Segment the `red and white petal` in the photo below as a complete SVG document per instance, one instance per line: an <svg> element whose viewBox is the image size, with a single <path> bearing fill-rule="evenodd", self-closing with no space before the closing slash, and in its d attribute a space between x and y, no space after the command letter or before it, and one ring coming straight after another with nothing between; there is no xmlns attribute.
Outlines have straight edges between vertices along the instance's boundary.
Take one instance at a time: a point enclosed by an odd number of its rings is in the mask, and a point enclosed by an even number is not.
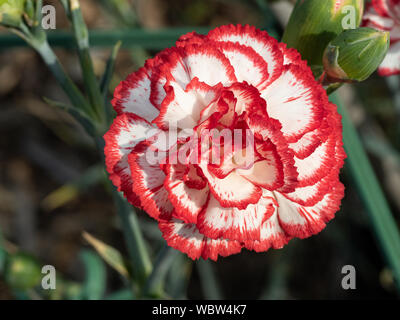
<svg viewBox="0 0 400 320"><path fill-rule="evenodd" d="M390 38L391 46L399 41L400 41L400 24L396 24L390 31Z"/></svg>
<svg viewBox="0 0 400 320"><path fill-rule="evenodd" d="M263 153L264 160L257 161L251 168L247 169L237 169L236 172L247 180L251 182L256 185L268 190L274 190L282 185L284 181L283 165L279 157L279 156L275 150L271 150Z"/></svg>
<svg viewBox="0 0 400 320"><path fill-rule="evenodd" d="M207 237L213 239L218 239L222 238L241 241L254 240L260 240L260 228L267 215L271 215L271 209L273 206L273 202L270 197L261 197L258 203L248 205L246 209L241 210L235 207L227 208L222 207L220 203L212 194L206 208L198 215L197 226L198 230Z"/></svg>
<svg viewBox="0 0 400 320"><path fill-rule="evenodd" d="M339 210L341 200L344 195L344 187L337 179L332 185L330 191L325 195L321 201L312 206L303 206L288 199L283 195L279 193L275 193L278 204L278 216L280 224L284 231L289 235L293 237L306 238L318 233L324 228L327 222L333 218L335 213Z"/></svg>
<svg viewBox="0 0 400 320"><path fill-rule="evenodd" d="M176 219L171 219L159 222L159 227L162 232L163 237L167 242L168 245L188 255L191 259L195 260L199 258L217 260L218 256L223 256L223 257L238 253L240 252L242 247L240 242L226 239L208 239L197 230L196 225L192 224L187 224Z"/></svg>
<svg viewBox="0 0 400 320"><path fill-rule="evenodd" d="M378 73L382 76L389 76L393 75L400 74L400 40L399 42L392 44L389 49L386 56L381 64L378 69Z"/></svg>
<svg viewBox="0 0 400 320"><path fill-rule="evenodd" d="M229 60L234 69L236 77L238 82L246 82L262 90L266 85L269 78L268 65L263 58L250 47L231 42L216 42L218 48Z"/></svg>
<svg viewBox="0 0 400 320"><path fill-rule="evenodd" d="M285 66L281 76L273 83L261 92L261 96L267 101L267 111L270 117L278 120L282 125L282 130L284 135L288 142L295 142L306 133L311 131L319 126L324 114L323 106L328 103L328 99L323 87L314 80L311 70L307 67L302 67L292 64Z"/></svg>
<svg viewBox="0 0 400 320"><path fill-rule="evenodd" d="M174 207L174 216L179 219L187 223L196 223L198 214L206 207L209 194L208 186L207 185L202 189L189 188L184 182L184 178L186 171L186 167L182 165L169 165L167 168L167 174L164 185L169 194L169 199Z"/></svg>
<svg viewBox="0 0 400 320"><path fill-rule="evenodd" d="M376 11L375 7L371 5L367 5L366 10L363 17L363 25L373 27L381 30L385 30L387 31L392 29L394 25L394 21L391 17L383 15L382 15Z"/></svg>
<svg viewBox="0 0 400 320"><path fill-rule="evenodd" d="M234 172L231 173L221 180L215 176L208 170L207 163L202 163L199 165L207 180L211 192L220 203L222 207L228 208L235 207L239 209L245 209L248 205L257 203L262 195L262 191L260 187L256 186L239 175Z"/></svg>
<svg viewBox="0 0 400 320"><path fill-rule="evenodd" d="M149 76L150 71L148 71L145 67L140 69L136 72L131 74L117 86L114 92L114 97L111 103L118 114L127 113L127 112L135 114L145 119L150 122L159 114L159 110L150 102L151 84Z"/></svg>
<svg viewBox="0 0 400 320"><path fill-rule="evenodd" d="M159 227L162 233L163 238L165 239L168 245L188 255L191 259L195 260L200 258L204 247L204 236L197 229L195 224L188 224L184 222L174 218L167 220L161 220L159 223Z"/></svg>
<svg viewBox="0 0 400 320"><path fill-rule="evenodd" d="M288 193L282 193L285 197L294 202L304 206L312 206L319 202L327 193L329 193L335 182L337 181L339 173L339 167L333 168L331 172L325 177L319 181L312 185L296 188L295 191Z"/></svg>
<svg viewBox="0 0 400 320"><path fill-rule="evenodd" d="M211 30L207 36L211 40L223 42L236 42L242 45L250 47L260 56L265 60L268 65L269 78L266 86L278 78L282 71L283 57L278 45L278 42L273 37L269 36L267 32L259 30L252 26L246 25L245 26L239 25L227 25Z"/></svg>
<svg viewBox="0 0 400 320"><path fill-rule="evenodd" d="M253 250L257 252L265 252L271 248L276 249L280 249L287 244L291 237L287 235L280 225L278 217L278 213L277 208L274 207L273 213L268 219L264 221L261 227L260 240L253 241L249 241L245 242L245 247L250 250Z"/></svg>
<svg viewBox="0 0 400 320"><path fill-rule="evenodd" d="M154 121L160 128L167 130L168 128L193 129L197 124L199 120L201 111L209 105L216 98L220 88L219 86L211 87L206 84L201 82L196 77L187 85L186 90L183 90L181 86L176 83L167 84L165 87L166 97L161 104L160 113Z"/></svg>
<svg viewBox="0 0 400 320"><path fill-rule="evenodd" d="M289 144L290 149L294 152L295 156L299 159L303 159L311 155L315 150L319 146L328 138L331 133L333 128L329 126L327 119L324 119L320 127L303 135L298 141Z"/></svg>
<svg viewBox="0 0 400 320"><path fill-rule="evenodd" d="M128 200L135 206L139 206L140 202L138 198L132 191L132 180L130 168L128 162L128 156L136 145L145 139L149 138L148 133L154 130L153 126L145 120L132 114L121 114L114 119L114 121L109 130L104 136L105 146L104 152L107 171L113 184L117 187L119 191L123 191Z"/></svg>
<svg viewBox="0 0 400 320"><path fill-rule="evenodd" d="M319 145L311 155L303 159L295 158L295 165L299 174L298 177L298 187L308 186L313 184L320 180L330 172L337 162L334 156L336 148L337 142L337 137L336 133L332 133L326 141Z"/></svg>
<svg viewBox="0 0 400 320"><path fill-rule="evenodd" d="M133 191L139 196L143 209L152 217L157 220L163 219L171 215L173 207L168 197L168 192L164 187L164 181L166 177L165 173L161 169L159 164L150 164L147 159L146 151L147 151L145 144L141 149L145 149L142 151L134 151L128 156L128 160L134 183L133 184Z"/></svg>
<svg viewBox="0 0 400 320"><path fill-rule="evenodd" d="M201 256L204 260L209 259L217 261L218 256L225 257L236 254L240 253L242 248L242 244L238 241L227 239L213 239L205 238L205 242Z"/></svg>
<svg viewBox="0 0 400 320"><path fill-rule="evenodd" d="M205 39L206 41L206 36L199 34L193 31L193 32L188 33L179 37L179 38L176 42L176 46L179 47L184 47L188 45L195 44L199 45L204 43Z"/></svg>
<svg viewBox="0 0 400 320"><path fill-rule="evenodd" d="M205 43L201 45L191 45L183 47L182 61L188 73L190 79L197 77L200 81L212 86L222 83L225 86L237 81L234 70L228 59L211 43Z"/></svg>
<svg viewBox="0 0 400 320"><path fill-rule="evenodd" d="M295 166L293 151L289 147L287 142L280 129L281 125L277 120L265 118L263 116L251 114L248 119L248 123L249 127L253 132L256 138L256 150L259 155L267 159L270 155L270 150L275 150L275 151L279 158L283 168L283 184L277 188L277 191L284 192L293 192L298 182L297 178L298 176L297 168Z"/></svg>
<svg viewBox="0 0 400 320"><path fill-rule="evenodd" d="M190 165L185 173L183 178L184 182L189 188L196 189L202 189L207 185L207 181L202 173L200 168L196 167L197 166Z"/></svg>
<svg viewBox="0 0 400 320"><path fill-rule="evenodd" d="M287 47L286 43L281 42L280 44L279 42L279 47L283 55L283 64L286 65L293 64L298 65L303 67L307 66L307 61L303 60L302 59L300 54L296 49L292 48L287 48Z"/></svg>
<svg viewBox="0 0 400 320"><path fill-rule="evenodd" d="M393 12L390 12L393 10L391 0L372 0L372 5L376 12L383 17L392 17Z"/></svg>

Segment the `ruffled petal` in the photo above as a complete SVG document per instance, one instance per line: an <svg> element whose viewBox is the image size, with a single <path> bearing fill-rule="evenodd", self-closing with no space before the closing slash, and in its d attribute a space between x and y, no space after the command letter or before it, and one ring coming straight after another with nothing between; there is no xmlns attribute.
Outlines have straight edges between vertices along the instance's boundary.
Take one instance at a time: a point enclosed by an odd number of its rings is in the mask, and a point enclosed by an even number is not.
<svg viewBox="0 0 400 320"><path fill-rule="evenodd" d="M279 206L278 209L278 216L280 225L287 234L293 237L306 238L318 233L324 228L327 222L333 218L335 213L339 210L341 201L344 195L344 186L337 180L332 181L330 191L319 202L312 206L303 206L288 199L283 195L279 193L276 193L276 198Z"/></svg>
<svg viewBox="0 0 400 320"><path fill-rule="evenodd" d="M262 90L267 84L269 79L268 66L264 59L250 47L231 42L217 42L216 46L229 60L234 70L238 82L246 82Z"/></svg>
<svg viewBox="0 0 400 320"><path fill-rule="evenodd" d="M251 114L248 119L248 125L253 132L256 138L256 151L262 158L269 159L271 150L274 150L279 158L282 168L279 168L283 174L283 179L282 184L275 190L282 192L290 192L294 190L298 182L297 178L298 176L297 168L295 166L294 155L282 133L280 130L281 126L277 120L265 118L266 117L256 114ZM262 143L258 142L262 140Z"/></svg>
<svg viewBox="0 0 400 320"><path fill-rule="evenodd" d="M108 132L104 135L105 145L104 151L105 155L106 168L114 185L118 188L118 190L123 192L129 201L136 206L140 206L140 202L139 199L132 189L132 180L131 173L128 161L128 156L134 148L136 146L141 142L149 138L149 132L154 130L154 126L145 120L133 114L128 113L126 114L122 114L116 117Z"/></svg>
<svg viewBox="0 0 400 320"><path fill-rule="evenodd" d="M199 232L194 224L187 224L176 219L171 219L169 220L160 222L159 227L168 245L188 255L191 259L195 260L200 258L207 259L209 258L216 261L220 255L223 257L239 253L243 246L237 241L225 239L211 239L207 238Z"/></svg>
<svg viewBox="0 0 400 320"><path fill-rule="evenodd" d="M143 142L135 149L138 149L129 154L128 159L133 181L133 191L139 196L142 207L150 216L157 220L170 216L173 210L173 207L168 197L168 192L164 187L164 183L166 176L164 172L161 169L159 164L152 164L148 162L146 152L148 149L147 142Z"/></svg>
<svg viewBox="0 0 400 320"><path fill-rule="evenodd" d="M197 77L196 77L187 85L185 91L181 86L176 83L167 84L165 87L166 97L161 104L160 113L154 121L159 127L166 130L169 128L192 129L197 125L200 118L200 114L203 109L216 99L221 87L217 86L212 87L207 85L208 84L199 81Z"/></svg>
<svg viewBox="0 0 400 320"><path fill-rule="evenodd" d="M248 205L257 203L262 195L262 191L260 187L256 186L233 171L223 179L219 179L210 172L206 164L199 164L205 177L207 179L210 190L214 197L218 200L222 207L228 208L233 207L240 209L245 209Z"/></svg>
<svg viewBox="0 0 400 320"><path fill-rule="evenodd" d="M366 9L363 18L363 25L368 26L382 30L386 30L387 31L391 30L394 26L394 20L390 17L387 15L383 14L384 12L380 9L384 8L379 5L375 8L376 7L370 4L365 7L367 8ZM376 9L379 9L377 13ZM380 11L382 11L382 14L379 12Z"/></svg>
<svg viewBox="0 0 400 320"><path fill-rule="evenodd" d="M167 168L167 174L164 185L169 194L169 199L174 207L175 210L173 215L177 218L186 222L187 223L196 223L198 214L206 207L209 195L209 190L207 184L201 189L191 188L187 186L184 181L184 177L186 172L186 166L182 165L169 165Z"/></svg>
<svg viewBox="0 0 400 320"><path fill-rule="evenodd" d="M222 238L241 241L254 240L260 240L260 231L262 223L271 216L274 209L273 205L274 201L270 194L265 190L264 194L256 204L249 204L246 208L241 210L235 207L227 208L222 207L217 199L213 196L211 196L206 208L198 215L197 227L199 232L212 239L218 239Z"/></svg>
<svg viewBox="0 0 400 320"><path fill-rule="evenodd" d="M159 110L150 102L151 84L150 78L151 72L147 68L143 67L136 72L131 74L116 87L112 104L118 114L127 113L132 113L141 117L150 122L159 115Z"/></svg>
<svg viewBox="0 0 400 320"><path fill-rule="evenodd" d="M328 103L327 97L323 88L314 79L311 71L308 67L304 68L291 64L285 67L280 77L263 91L261 92L261 96L267 101L267 111L270 117L278 120L282 125L282 130L288 142L295 142L306 133L315 129L319 126L324 114L323 106Z"/></svg>
<svg viewBox="0 0 400 320"><path fill-rule="evenodd" d="M252 241L245 241L245 247L249 250L253 250L257 252L265 252L271 248L276 249L280 249L287 244L291 237L285 233L285 231L281 228L278 217L278 213L277 209L274 209L273 213L267 220L263 222L260 232L260 240Z"/></svg>
<svg viewBox="0 0 400 320"><path fill-rule="evenodd" d="M381 64L378 69L378 73L382 76L388 76L400 74L400 41L396 43L391 45L388 51L386 56Z"/></svg>
<svg viewBox="0 0 400 320"><path fill-rule="evenodd" d="M254 27L247 25L244 26L240 25L228 25L226 26L222 26L211 30L207 36L211 40L223 42L236 42L242 45L250 47L260 56L265 60L268 65L269 80L266 84L267 85L271 83L279 77L282 71L283 57L278 45L278 43L273 37L269 36L267 32L259 30Z"/></svg>

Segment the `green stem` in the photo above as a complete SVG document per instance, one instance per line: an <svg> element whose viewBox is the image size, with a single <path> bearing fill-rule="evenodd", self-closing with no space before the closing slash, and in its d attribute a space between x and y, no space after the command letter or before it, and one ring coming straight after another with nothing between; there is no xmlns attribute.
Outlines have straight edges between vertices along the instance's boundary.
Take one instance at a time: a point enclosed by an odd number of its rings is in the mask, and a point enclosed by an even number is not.
<svg viewBox="0 0 400 320"><path fill-rule="evenodd" d="M400 236L396 221L395 221L381 187L362 145L360 138L338 96L335 94L330 98L338 107L338 109L342 116L343 128L343 138L346 151L351 172L370 217L375 233L394 276L398 288L400 291Z"/></svg>
<svg viewBox="0 0 400 320"><path fill-rule="evenodd" d="M140 227L138 219L130 204L118 193L114 186L112 186L114 200L121 223L129 255L132 263L134 276L138 281L140 285L144 285L146 280L152 271L152 266Z"/></svg>
<svg viewBox="0 0 400 320"><path fill-rule="evenodd" d="M84 80L85 88L89 98L89 100L99 121L103 123L105 119L103 101L98 82L95 75L92 61L89 49L89 33L86 25L84 21L78 0L69 0L70 8L70 15L78 51L79 58Z"/></svg>
<svg viewBox="0 0 400 320"><path fill-rule="evenodd" d="M144 287L143 292L143 297L151 297L158 298L162 297L163 293L163 287L164 281L169 270L173 262L177 255L177 251L166 245L165 244L159 253L157 257L155 262L153 271L149 277Z"/></svg>
<svg viewBox="0 0 400 320"><path fill-rule="evenodd" d="M77 108L82 108L88 115L93 116L90 106L82 94L64 70L57 57L53 51L50 47L47 41L39 41L32 40L30 43L40 55L56 79L59 84L68 96L72 104Z"/></svg>
<svg viewBox="0 0 400 320"><path fill-rule="evenodd" d="M223 299L221 291L218 280L215 273L212 263L210 261L202 260L196 262L197 269L199 273L202 288L205 299L219 300Z"/></svg>

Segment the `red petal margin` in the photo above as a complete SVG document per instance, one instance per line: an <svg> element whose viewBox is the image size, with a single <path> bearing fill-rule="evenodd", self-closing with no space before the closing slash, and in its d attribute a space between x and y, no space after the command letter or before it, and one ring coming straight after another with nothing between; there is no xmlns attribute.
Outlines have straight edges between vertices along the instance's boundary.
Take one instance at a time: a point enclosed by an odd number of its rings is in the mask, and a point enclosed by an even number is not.
<svg viewBox="0 0 400 320"><path fill-rule="evenodd" d="M331 182L331 189L320 202L310 207L302 206L291 201L280 194L276 194L277 200L279 205L278 214L280 224L287 234L293 237L306 238L318 233L325 228L327 222L333 219L335 213L339 210L341 201L344 195L344 185L338 180Z"/></svg>
<svg viewBox="0 0 400 320"><path fill-rule="evenodd" d="M387 16L383 15L382 14L377 12L374 6L370 3L366 3L366 5L365 12L363 17L362 26L370 27L375 28L381 30L389 31L394 27L395 23L392 17Z"/></svg>
<svg viewBox="0 0 400 320"><path fill-rule="evenodd" d="M151 122L159 113L158 109L150 102L151 84L150 80L151 70L148 70L145 66L136 72L131 74L117 86L114 92L114 96L112 103L117 114L128 113L133 113Z"/></svg>
<svg viewBox="0 0 400 320"><path fill-rule="evenodd" d="M270 218L263 222L261 229L260 236L260 240L252 241L246 241L245 244L246 249L251 250L258 252L265 252L271 248L276 249L280 249L289 242L290 238L281 227L279 221L276 208L273 208L273 213Z"/></svg>
<svg viewBox="0 0 400 320"><path fill-rule="evenodd" d="M297 178L298 174L295 164L293 151L289 147L287 142L280 129L281 127L280 123L276 120L255 114L251 114L248 118L247 122L254 135L256 138L256 150L262 157L264 152L268 152L263 158L268 158L271 147L268 144L268 142L272 143L276 152L280 159L283 169L283 184L275 190L282 192L293 192L298 182ZM262 140L262 143L257 142Z"/></svg>
<svg viewBox="0 0 400 320"><path fill-rule="evenodd" d="M130 168L128 162L128 156L135 146L142 141L149 138L146 133L149 130L153 130L154 126L149 123L145 120L133 114L121 114L115 118L108 132L104 135L105 145L104 153L105 157L106 168L112 182L117 187L119 191L122 191L129 201L131 203L136 206L140 206L140 202L139 199L132 189L132 181Z"/></svg>
<svg viewBox="0 0 400 320"><path fill-rule="evenodd" d="M390 47L386 56L378 69L378 71L379 75L384 76L388 76L400 74L400 40L399 42L393 43Z"/></svg>
<svg viewBox="0 0 400 320"><path fill-rule="evenodd" d="M223 257L239 253L241 250L242 246L240 242L226 239L221 239L215 240L209 239L200 234L194 224L186 224L183 222L176 219L170 219L168 220L164 220L159 223L159 227L168 245L188 255L191 259L195 260L200 258L207 259L209 258L216 261L219 255Z"/></svg>
<svg viewBox="0 0 400 320"><path fill-rule="evenodd" d="M242 241L255 240L260 240L260 232L262 223L266 220L266 217L271 215L271 208L273 208L274 202L271 197L264 197L260 198L259 203L248 205L246 209L240 210L236 208L223 208L215 197L211 196L207 205L199 215L198 220L196 225L200 233L211 239L218 239L222 238L226 239Z"/></svg>
<svg viewBox="0 0 400 320"><path fill-rule="evenodd" d="M261 92L261 97L264 98L267 104L267 111L270 117L278 120L282 125L282 130L286 140L290 143L295 142L305 134L319 127L325 113L324 107L328 104L328 98L325 91L321 85L315 81L310 68L291 64L285 66L281 75L277 80Z"/></svg>
<svg viewBox="0 0 400 320"><path fill-rule="evenodd" d="M205 185L203 189L198 189L190 188L185 184L184 179L187 167L183 165L167 165L166 168L167 174L164 185L169 194L169 199L174 207L174 211L173 216L187 223L196 223L198 214L207 206L209 195L208 185Z"/></svg>
<svg viewBox="0 0 400 320"><path fill-rule="evenodd" d="M181 36L176 42L176 47L184 47L188 45L196 44L198 45L203 44L206 39L206 37L193 31L194 32L191 32Z"/></svg>
<svg viewBox="0 0 400 320"><path fill-rule="evenodd" d="M160 114L153 121L156 125L164 130L168 130L171 123L176 123L177 127L183 129L192 129L199 121L201 111L215 99L221 90L222 86L219 85L212 87L200 81L199 81L197 77L191 80L184 91L178 84L170 84L169 82L163 87L166 93L166 97L161 104L160 109Z"/></svg>
<svg viewBox="0 0 400 320"><path fill-rule="evenodd" d="M270 36L266 31L262 31L252 26L246 25L226 25L214 29L209 32L207 36L211 40L223 42L235 42L241 45L250 47L260 56L265 60L268 65L269 80L266 85L270 84L278 78L282 72L283 58L281 51L279 48L277 40Z"/></svg>
<svg viewBox="0 0 400 320"><path fill-rule="evenodd" d="M269 79L268 65L266 61L250 47L231 42L215 42L216 47L229 59L230 63L235 71L236 78L239 83L246 82L261 90L267 86Z"/></svg>
<svg viewBox="0 0 400 320"><path fill-rule="evenodd" d="M283 55L284 60L282 64L287 65L292 64L297 65L303 68L307 67L307 61L303 60L302 59L300 54L296 49L292 48L287 48L287 46L285 43L281 42L280 44L279 42L279 47Z"/></svg>
<svg viewBox="0 0 400 320"><path fill-rule="evenodd" d="M128 159L132 176L134 182L132 187L134 192L139 196L142 207L151 217L157 220L164 219L172 214L173 207L168 197L168 192L164 187L164 183L166 176L164 172L161 169L159 164L149 164L146 158L146 152L148 149L148 142L146 141L139 145L129 154Z"/></svg>
<svg viewBox="0 0 400 320"><path fill-rule="evenodd" d="M390 6L392 3L392 1L388 0L372 0L372 4L374 8L378 14L384 17L392 17L391 13L390 12Z"/></svg>

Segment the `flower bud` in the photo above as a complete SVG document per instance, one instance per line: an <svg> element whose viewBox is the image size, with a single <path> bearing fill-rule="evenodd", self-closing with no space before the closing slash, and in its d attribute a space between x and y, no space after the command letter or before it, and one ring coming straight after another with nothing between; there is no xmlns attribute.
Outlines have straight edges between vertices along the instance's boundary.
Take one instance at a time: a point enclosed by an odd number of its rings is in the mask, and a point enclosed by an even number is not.
<svg viewBox="0 0 400 320"><path fill-rule="evenodd" d="M8 285L13 288L23 290L32 288L40 283L41 275L41 270L38 262L32 257L22 253L18 253L8 257L4 274L4 277Z"/></svg>
<svg viewBox="0 0 400 320"><path fill-rule="evenodd" d="M310 66L315 66L322 65L322 56L327 44L344 30L357 28L360 24L363 12L364 4L364 0L298 0L294 8L284 34L283 40L289 47L296 48L301 54L303 59L307 60Z"/></svg>
<svg viewBox="0 0 400 320"><path fill-rule="evenodd" d="M329 77L334 80L341 81L362 81L366 79L376 70L383 60L386 54L390 44L390 39L389 32L380 31L370 28L360 28L352 30L346 30L332 41L328 45L323 56L323 61L324 69Z"/></svg>
<svg viewBox="0 0 400 320"><path fill-rule="evenodd" d="M0 0L0 24L1 24L6 26L17 27L21 21L24 10L25 2L27 0Z"/></svg>

